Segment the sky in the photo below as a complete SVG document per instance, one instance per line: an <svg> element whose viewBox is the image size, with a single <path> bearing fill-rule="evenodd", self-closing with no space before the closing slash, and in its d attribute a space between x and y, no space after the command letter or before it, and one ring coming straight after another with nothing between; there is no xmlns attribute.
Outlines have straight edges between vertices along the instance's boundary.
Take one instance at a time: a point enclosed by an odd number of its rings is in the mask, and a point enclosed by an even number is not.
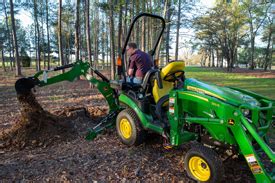
<svg viewBox="0 0 275 183"><path fill-rule="evenodd" d="M31 17L31 15L28 11L22 10L17 14L15 16L16 19L21 19L19 20L23 23L22 24L25 28L29 26L33 23L33 21Z"/></svg>
<svg viewBox="0 0 275 183"><path fill-rule="evenodd" d="M22 10L16 15L15 14L15 18L20 19L22 22L24 27L27 27L31 25L33 21L31 17L31 15L28 11ZM200 3L202 7L205 7L210 8L214 6L215 0L200 0Z"/></svg>
<svg viewBox="0 0 275 183"><path fill-rule="evenodd" d="M209 8L213 7L215 3L215 0L201 0L201 4L204 6L208 7Z"/></svg>

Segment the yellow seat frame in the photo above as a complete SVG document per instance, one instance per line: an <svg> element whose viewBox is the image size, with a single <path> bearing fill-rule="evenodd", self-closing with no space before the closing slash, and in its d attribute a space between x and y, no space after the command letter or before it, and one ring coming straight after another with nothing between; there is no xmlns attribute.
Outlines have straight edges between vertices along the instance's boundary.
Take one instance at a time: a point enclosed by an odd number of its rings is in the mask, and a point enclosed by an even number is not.
<svg viewBox="0 0 275 183"><path fill-rule="evenodd" d="M175 61L173 62L168 63L165 67L161 69L160 74L163 86L163 88L161 89L159 88L156 80L155 79L153 87L152 92L154 99L155 103L157 103L159 99L165 95L167 95L172 88L173 90L174 83L172 82L165 81L163 80L166 75L174 73L178 71L183 71L185 67L185 62L181 61Z"/></svg>

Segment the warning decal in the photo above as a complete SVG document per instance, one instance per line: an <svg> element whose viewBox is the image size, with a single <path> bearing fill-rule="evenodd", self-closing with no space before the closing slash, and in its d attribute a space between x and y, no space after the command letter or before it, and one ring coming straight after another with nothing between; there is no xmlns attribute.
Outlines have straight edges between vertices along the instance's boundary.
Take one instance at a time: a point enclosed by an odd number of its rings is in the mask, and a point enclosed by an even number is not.
<svg viewBox="0 0 275 183"><path fill-rule="evenodd" d="M258 163L254 155L255 154L248 154L250 155L246 155L245 157L251 170L253 174L259 174L263 173L262 169Z"/></svg>
<svg viewBox="0 0 275 183"><path fill-rule="evenodd" d="M175 98L170 98L169 101L169 103L175 103Z"/></svg>
<svg viewBox="0 0 275 183"><path fill-rule="evenodd" d="M174 107L170 107L169 110L170 113L174 114Z"/></svg>

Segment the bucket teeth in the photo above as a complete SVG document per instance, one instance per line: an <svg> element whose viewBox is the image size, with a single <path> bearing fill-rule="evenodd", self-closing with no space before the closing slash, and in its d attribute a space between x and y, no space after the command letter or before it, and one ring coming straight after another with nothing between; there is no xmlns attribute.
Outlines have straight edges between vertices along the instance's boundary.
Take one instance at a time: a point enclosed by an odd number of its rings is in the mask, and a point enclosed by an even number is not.
<svg viewBox="0 0 275 183"><path fill-rule="evenodd" d="M21 78L16 81L15 85L15 89L18 95L19 94L27 94L31 92L31 89L35 87L39 82L39 80L38 79L33 77L28 77L30 78Z"/></svg>

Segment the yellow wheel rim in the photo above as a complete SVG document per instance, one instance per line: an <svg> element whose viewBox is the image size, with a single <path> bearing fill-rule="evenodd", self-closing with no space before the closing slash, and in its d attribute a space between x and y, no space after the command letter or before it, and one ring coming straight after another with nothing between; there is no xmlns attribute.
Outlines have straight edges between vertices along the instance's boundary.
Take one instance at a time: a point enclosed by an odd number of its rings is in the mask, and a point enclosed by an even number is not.
<svg viewBox="0 0 275 183"><path fill-rule="evenodd" d="M210 179L211 173L209 166L202 158L197 156L193 156L189 161L189 167L190 171L194 177L200 181L208 181Z"/></svg>
<svg viewBox="0 0 275 183"><path fill-rule="evenodd" d="M120 130L122 135L125 139L129 139L131 137L132 133L132 128L130 122L129 123L128 119L124 118L122 119L121 120L119 124L120 128Z"/></svg>

